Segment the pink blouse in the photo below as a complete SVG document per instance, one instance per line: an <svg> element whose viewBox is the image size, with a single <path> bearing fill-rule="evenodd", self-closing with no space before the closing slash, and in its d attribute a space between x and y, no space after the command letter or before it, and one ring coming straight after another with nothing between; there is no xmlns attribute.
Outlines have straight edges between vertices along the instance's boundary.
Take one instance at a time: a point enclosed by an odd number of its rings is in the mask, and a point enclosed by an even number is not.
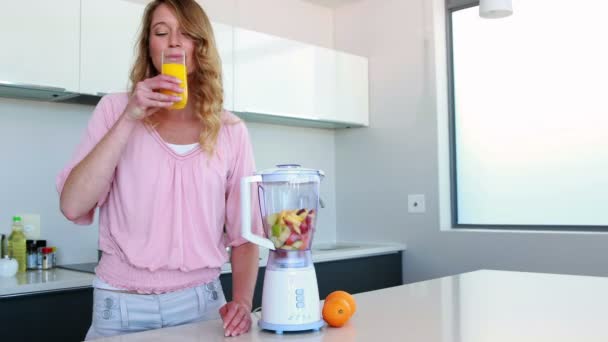
<svg viewBox="0 0 608 342"><path fill-rule="evenodd" d="M240 207L240 178L253 174L255 169L253 153L247 129L244 123L231 113L225 111L222 115L222 123L213 157L197 148L184 155L179 155L169 147L152 127L141 122L134 128L106 190L99 199L99 247L104 252L96 271L98 277L113 286L145 293L160 293L173 291L202 284L218 277L222 265L229 260L225 246L237 246L246 242L240 235L241 218ZM124 93L104 96L95 109L83 138L72 160L57 178L57 189L60 194L70 172L99 142L123 113L129 98ZM252 194L253 222L254 232L263 235L262 225L256 198ZM95 208L73 221L78 224L92 224Z"/></svg>

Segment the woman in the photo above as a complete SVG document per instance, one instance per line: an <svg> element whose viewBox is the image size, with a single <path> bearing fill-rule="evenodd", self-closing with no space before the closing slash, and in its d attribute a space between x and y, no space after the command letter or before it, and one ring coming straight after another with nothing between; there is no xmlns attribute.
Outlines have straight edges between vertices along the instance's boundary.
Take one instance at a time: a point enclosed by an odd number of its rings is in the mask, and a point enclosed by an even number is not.
<svg viewBox="0 0 608 342"><path fill-rule="evenodd" d="M222 110L221 66L210 23L202 8L193 0L156 0L148 5L144 15L136 62L131 73L132 89L129 94L113 94L103 97L94 111L83 140L72 161L57 178L62 213L77 224L92 224L95 207L100 207L99 224L99 246L103 253L96 270L93 317L87 339L152 329L210 319L222 318L225 336L237 336L250 330L252 299L258 267L258 249L240 236L240 178L253 173L255 167L250 141L245 125L234 115ZM185 50L188 75L188 101L184 110L169 109L181 97L162 94L161 90L183 93L178 79L160 74L162 50L172 47ZM229 259L225 246L232 246L233 296L226 304L219 280L220 267ZM261 234L262 230L259 212L252 226Z"/></svg>

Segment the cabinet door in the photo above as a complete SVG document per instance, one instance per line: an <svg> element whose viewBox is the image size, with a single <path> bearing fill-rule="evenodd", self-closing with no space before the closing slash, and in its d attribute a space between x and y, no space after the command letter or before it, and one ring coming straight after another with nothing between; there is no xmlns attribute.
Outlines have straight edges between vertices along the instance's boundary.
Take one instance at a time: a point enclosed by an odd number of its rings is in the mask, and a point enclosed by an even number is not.
<svg viewBox="0 0 608 342"><path fill-rule="evenodd" d="M1 341L60 341L64 342L75 341L83 341L91 324L93 305L93 288L89 288L35 293L5 298L0 298Z"/></svg>
<svg viewBox="0 0 608 342"><path fill-rule="evenodd" d="M331 50L321 48L274 36L243 29L235 28L235 85L234 102L236 111L290 117L310 119L321 119L327 116L332 112L334 107L335 79L332 75L334 59Z"/></svg>
<svg viewBox="0 0 608 342"><path fill-rule="evenodd" d="M336 81L337 85L336 104L336 109L334 115L331 119L340 122L352 123L367 126L369 125L368 83L368 61L366 58L341 52L336 52Z"/></svg>
<svg viewBox="0 0 608 342"><path fill-rule="evenodd" d="M323 299L330 293L337 290L343 290L352 294L376 290L401 285L403 284L402 277L402 252L391 254L334 261L315 263L320 298Z"/></svg>
<svg viewBox="0 0 608 342"><path fill-rule="evenodd" d="M135 56L135 46L147 0L82 0L82 20L80 88L80 93L92 94L116 92L123 92L129 89L129 75Z"/></svg>
<svg viewBox="0 0 608 342"><path fill-rule="evenodd" d="M22 84L29 84L64 88L69 91L78 91L79 39L79 23L80 9L79 0L59 0L49 1L27 0L3 1L0 13L0 35L3 47L0 56L0 81Z"/></svg>
<svg viewBox="0 0 608 342"><path fill-rule="evenodd" d="M224 92L224 108L230 111L234 111L234 79L233 44L233 27L229 25L212 22L213 29L217 47L218 48L222 64L222 77Z"/></svg>

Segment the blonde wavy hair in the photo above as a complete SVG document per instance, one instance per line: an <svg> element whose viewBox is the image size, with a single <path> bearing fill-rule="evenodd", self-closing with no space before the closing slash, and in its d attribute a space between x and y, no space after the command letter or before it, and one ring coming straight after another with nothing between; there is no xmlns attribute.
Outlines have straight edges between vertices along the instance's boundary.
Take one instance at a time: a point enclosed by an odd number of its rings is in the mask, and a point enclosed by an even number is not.
<svg viewBox="0 0 608 342"><path fill-rule="evenodd" d="M220 56L217 49L212 26L204 10L193 0L155 0L146 6L141 26L139 38L136 47L136 58L130 74L131 88L133 93L136 83L159 74L153 64L149 51L150 28L154 11L163 3L173 10L181 27L194 41L193 63L196 67L194 72L189 75L188 85L190 96L189 101L193 101L195 114L201 121L201 133L199 139L202 149L210 155L213 153L219 132L222 124L221 117L223 105L223 91ZM154 116L147 118L146 123L154 124Z"/></svg>

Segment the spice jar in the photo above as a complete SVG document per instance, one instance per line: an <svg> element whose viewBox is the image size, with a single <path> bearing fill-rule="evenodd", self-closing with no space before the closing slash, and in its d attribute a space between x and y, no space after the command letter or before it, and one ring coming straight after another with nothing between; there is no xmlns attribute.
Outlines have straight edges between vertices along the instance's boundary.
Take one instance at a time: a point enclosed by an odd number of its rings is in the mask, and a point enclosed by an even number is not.
<svg viewBox="0 0 608 342"><path fill-rule="evenodd" d="M51 247L52 251L52 267L58 266L57 265L57 247L53 247L55 246Z"/></svg>
<svg viewBox="0 0 608 342"><path fill-rule="evenodd" d="M26 268L29 270L37 269L37 245L36 240L26 240Z"/></svg>
<svg viewBox="0 0 608 342"><path fill-rule="evenodd" d="M53 261L52 248L48 247L42 247L42 269L45 270L51 269L53 266Z"/></svg>
<svg viewBox="0 0 608 342"><path fill-rule="evenodd" d="M45 248L46 246L46 240L38 240L36 241L37 255L37 269L42 269L42 256L43 256L42 252L42 248Z"/></svg>

